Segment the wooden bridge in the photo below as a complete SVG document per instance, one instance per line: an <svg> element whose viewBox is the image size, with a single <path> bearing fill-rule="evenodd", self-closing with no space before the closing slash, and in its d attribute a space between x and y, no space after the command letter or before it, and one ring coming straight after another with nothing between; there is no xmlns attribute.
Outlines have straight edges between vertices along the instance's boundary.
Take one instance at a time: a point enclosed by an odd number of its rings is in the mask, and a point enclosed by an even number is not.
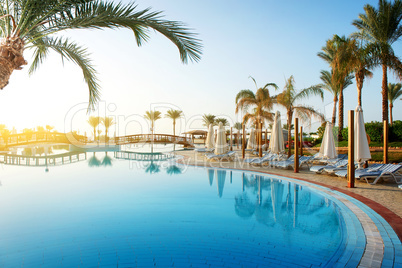
<svg viewBox="0 0 402 268"><path fill-rule="evenodd" d="M130 144L137 143L162 143L166 144L171 143L177 144L184 145L184 147L194 147L194 146L191 139L186 137L181 136L177 136L165 134L138 134L134 135L116 137L110 140L114 140L115 144L120 145Z"/></svg>
<svg viewBox="0 0 402 268"><path fill-rule="evenodd" d="M46 132L32 132L30 133L23 133L4 136L0 136L0 145L7 147L26 145L38 143L54 143L77 144L86 144L90 143L87 137L70 133ZM185 147L194 147L191 139L186 137L163 134L135 134L137 135L132 135L110 138L108 143L112 144L121 145L137 143L173 143L182 145Z"/></svg>
<svg viewBox="0 0 402 268"><path fill-rule="evenodd" d="M114 152L114 157L117 159L131 160L140 161L162 161L173 158L176 156L174 154L164 153L146 153L123 151L119 151L121 152Z"/></svg>
<svg viewBox="0 0 402 268"><path fill-rule="evenodd" d="M41 156L28 156L13 154L0 154L0 162L7 165L30 166L53 166L69 164L73 163L87 159L85 152L69 152L67 153L59 154L55 155Z"/></svg>

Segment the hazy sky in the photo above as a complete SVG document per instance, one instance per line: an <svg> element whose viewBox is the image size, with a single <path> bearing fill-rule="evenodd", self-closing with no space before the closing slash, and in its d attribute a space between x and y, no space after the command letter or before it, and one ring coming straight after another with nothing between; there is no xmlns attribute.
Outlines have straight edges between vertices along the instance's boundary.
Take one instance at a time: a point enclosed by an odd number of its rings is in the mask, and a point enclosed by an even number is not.
<svg viewBox="0 0 402 268"><path fill-rule="evenodd" d="M288 77L294 75L297 90L322 82L318 79L321 71L330 67L316 55L334 34L347 35L356 30L350 23L361 13L366 2L377 7L377 1L344 0L334 1L311 0L305 1L241 0L137 0L139 8L151 7L155 10L163 10L166 19L183 21L196 32L204 45L202 58L199 63L181 64L176 46L159 34L151 34L151 39L141 47L137 47L132 33L127 30L88 31L84 30L71 31L65 34L78 43L88 48L98 73L102 90L100 109L91 115L114 116L119 124L118 135L126 135L148 131L149 127L143 117L146 110L155 108L163 113L170 108L183 110L185 118L178 123L176 133L201 127L201 116L206 113L228 118L230 122L240 121L241 114L235 115L235 96L242 89L256 89L249 76L253 76L260 87L272 81L282 90ZM54 126L60 131L80 130L89 134L91 129L86 122L88 116L86 112L88 92L79 67L67 62L63 66L59 57L53 53L37 72L29 78L27 73L28 67L21 71L14 71L9 85L0 92L0 123L19 129L49 124ZM372 79L365 82L363 90L363 109L366 122L381 120L381 70L376 68ZM324 102L317 98L310 98L305 102L323 112L330 121L332 110L332 96L326 92ZM345 114L357 105L356 87L354 83L345 90ZM156 122L156 131L162 133L172 133L172 121L164 118ZM394 120L402 120L402 101L398 100L393 111ZM400 40L393 46L397 55L402 56ZM315 130L320 124L313 119L311 129ZM390 73L388 82L400 82ZM31 62L29 50L25 52L26 61ZM282 113L282 123L286 120L284 111L279 109Z"/></svg>

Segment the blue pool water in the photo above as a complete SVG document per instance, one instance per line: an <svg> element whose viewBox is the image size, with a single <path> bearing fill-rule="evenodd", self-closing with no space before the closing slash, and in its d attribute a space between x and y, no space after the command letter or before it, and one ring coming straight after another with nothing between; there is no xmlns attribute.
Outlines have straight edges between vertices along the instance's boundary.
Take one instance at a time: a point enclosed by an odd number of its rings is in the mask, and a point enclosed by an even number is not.
<svg viewBox="0 0 402 268"><path fill-rule="evenodd" d="M237 171L188 167L177 165L170 161L158 162L141 162L115 159L112 153L87 153L87 159L72 164L48 167L48 171L43 167L31 167L2 165L0 181L0 267L193 267L319 267L332 266L342 254L345 247L347 233L341 209L332 198L307 187L268 176Z"/></svg>

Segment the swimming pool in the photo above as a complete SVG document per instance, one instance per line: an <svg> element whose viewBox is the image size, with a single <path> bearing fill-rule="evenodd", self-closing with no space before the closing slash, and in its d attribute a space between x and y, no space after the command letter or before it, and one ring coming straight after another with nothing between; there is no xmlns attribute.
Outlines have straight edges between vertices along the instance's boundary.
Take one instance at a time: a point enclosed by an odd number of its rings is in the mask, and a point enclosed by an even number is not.
<svg viewBox="0 0 402 268"><path fill-rule="evenodd" d="M362 237L363 230L353 213L337 199L316 189L274 176L231 170L197 168L177 165L170 161L130 161L113 158L113 153L87 153L86 160L77 162L72 165L48 167L48 172L42 167L2 166L0 195L0 267L151 267L186 267L190 266L209 267L225 266L234 267L331 267L347 255L349 260L354 257L358 264L363 252L350 251L349 236ZM354 241L354 248L362 247L365 241Z"/></svg>

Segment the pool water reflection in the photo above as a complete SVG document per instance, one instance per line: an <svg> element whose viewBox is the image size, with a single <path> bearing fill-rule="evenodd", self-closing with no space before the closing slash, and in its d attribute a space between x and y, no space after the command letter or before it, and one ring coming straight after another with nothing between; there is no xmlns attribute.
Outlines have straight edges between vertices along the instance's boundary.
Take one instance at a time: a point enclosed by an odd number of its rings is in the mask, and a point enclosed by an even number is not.
<svg viewBox="0 0 402 268"><path fill-rule="evenodd" d="M273 267L294 266L331 266L341 254L346 235L342 216L339 208L331 198L304 186L300 186L292 182L255 174L228 170L185 167L170 161L131 161L114 158L114 153L87 153L86 160L69 165L49 167L49 172L45 173L42 168L3 165L0 192L0 267L86 267L90 266L109 267L141 267L158 266L163 267L212 266L249 267L258 266Z"/></svg>

